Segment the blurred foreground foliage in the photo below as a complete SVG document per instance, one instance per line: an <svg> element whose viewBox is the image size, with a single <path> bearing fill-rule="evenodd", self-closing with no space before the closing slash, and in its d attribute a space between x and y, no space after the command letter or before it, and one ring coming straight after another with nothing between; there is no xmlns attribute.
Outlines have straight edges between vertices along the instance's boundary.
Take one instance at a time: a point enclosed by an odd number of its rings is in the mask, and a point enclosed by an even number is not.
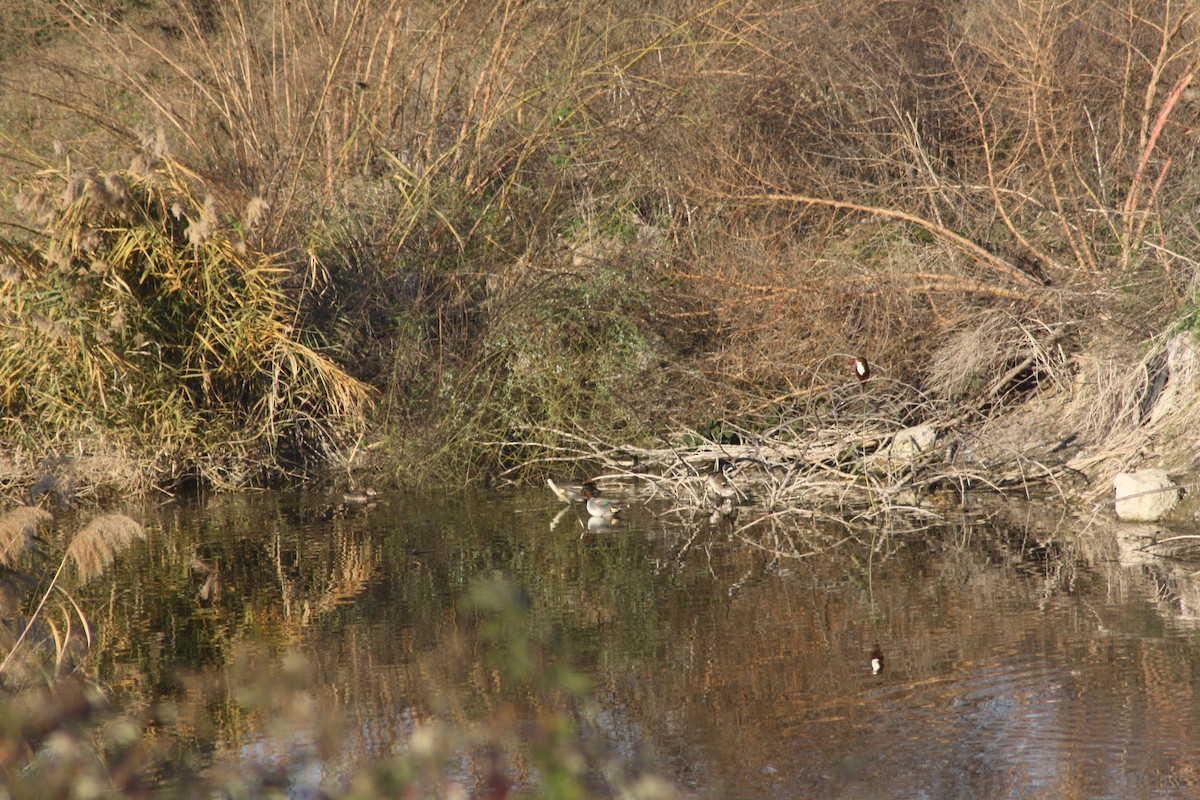
<svg viewBox="0 0 1200 800"><path fill-rule="evenodd" d="M520 796L554 798L609 796L652 799L678 796L669 783L625 765L593 731L588 681L563 663L546 636L528 617L528 598L508 578L475 578L458 604L464 625L428 657L425 698L412 700L410 727L391 751L367 760L346 750L347 724L337 703L320 691L312 663L298 649L275 654L260 644L235 647L218 671L177 674L173 689L117 708L121 688L104 689L80 671L18 686L7 680L0 701L0 769L6 798L153 797L213 797L312 796L357 798L474 796L502 800L516 790ZM477 649L491 655L487 715L481 718L455 665Z"/></svg>

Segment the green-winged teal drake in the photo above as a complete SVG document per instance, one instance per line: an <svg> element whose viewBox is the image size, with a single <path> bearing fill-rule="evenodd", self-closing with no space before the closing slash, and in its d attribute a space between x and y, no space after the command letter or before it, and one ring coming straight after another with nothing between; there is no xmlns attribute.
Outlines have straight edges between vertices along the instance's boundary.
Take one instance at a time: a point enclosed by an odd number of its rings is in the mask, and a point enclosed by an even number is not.
<svg viewBox="0 0 1200 800"><path fill-rule="evenodd" d="M616 503L609 499L597 497L595 491L591 488L585 486L583 490L583 494L586 499L586 507L589 514L593 517L611 518L619 515L625 510L624 506Z"/></svg>

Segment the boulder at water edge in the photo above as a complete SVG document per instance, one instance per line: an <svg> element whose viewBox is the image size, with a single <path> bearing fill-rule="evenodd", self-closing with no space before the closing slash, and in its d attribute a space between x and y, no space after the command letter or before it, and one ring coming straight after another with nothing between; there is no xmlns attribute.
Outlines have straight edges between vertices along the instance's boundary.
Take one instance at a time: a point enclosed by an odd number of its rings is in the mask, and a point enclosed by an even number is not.
<svg viewBox="0 0 1200 800"><path fill-rule="evenodd" d="M1118 474L1114 480L1116 514L1120 520L1145 522L1159 520L1173 509L1179 501L1179 490L1162 469L1148 469L1135 472Z"/></svg>
<svg viewBox="0 0 1200 800"><path fill-rule="evenodd" d="M889 455L894 459L911 460L931 451L937 438L937 430L933 424L924 424L904 429L895 434L888 450Z"/></svg>

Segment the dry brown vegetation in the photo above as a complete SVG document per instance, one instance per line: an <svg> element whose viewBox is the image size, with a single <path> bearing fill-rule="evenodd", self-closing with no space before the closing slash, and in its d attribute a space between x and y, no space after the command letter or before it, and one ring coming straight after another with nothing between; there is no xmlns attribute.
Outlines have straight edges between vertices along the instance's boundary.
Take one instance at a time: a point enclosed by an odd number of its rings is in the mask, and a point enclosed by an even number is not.
<svg viewBox="0 0 1200 800"><path fill-rule="evenodd" d="M538 472L582 437L643 446L726 425L760 436L808 408L813 396L851 389L852 374L831 368L858 352L916 400L883 404L885 433L916 421L977 422L1046 385L1069 385L1070 355L1100 327L1145 341L1192 303L1196 114L1197 22L1190 4L1171 2L835 2L607 4L333 2L254 3L31 4L3 12L32 34L8 54L3 78L5 171L27 187L35 170L51 166L69 183L94 164L104 176L149 148L194 172L217 208L256 210L240 245L280 266L272 285L293 305L295 331L321 340L351 375L379 389L373 448L346 434L306 437L305 458L372 463L399 481L455 481ZM0 333L6 343L70 340L60 320L14 317L10 302ZM31 212L9 207L6 241L23 241ZM262 480L261 473L225 467L200 471L235 483ZM40 450L71 452L72 436L25 444L40 459ZM195 440L169 451L184 463L199 458ZM26 276L9 266L8 286Z"/></svg>

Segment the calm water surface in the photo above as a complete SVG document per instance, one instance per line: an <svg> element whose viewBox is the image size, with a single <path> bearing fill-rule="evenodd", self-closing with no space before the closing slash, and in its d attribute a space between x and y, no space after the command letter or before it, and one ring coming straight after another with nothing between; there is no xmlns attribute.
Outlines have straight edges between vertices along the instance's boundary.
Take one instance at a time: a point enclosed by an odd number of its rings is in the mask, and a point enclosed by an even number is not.
<svg viewBox="0 0 1200 800"><path fill-rule="evenodd" d="M1040 517L1016 505L988 519L911 533L861 532L882 544L871 559L862 543L836 544L845 533L789 527L736 534L730 522L659 515L666 509L638 507L621 527L589 531L582 517L541 492L439 495L383 494L371 508L339 508L335 495L265 494L166 505L144 515L151 541L116 574L130 633L105 650L105 670L117 685L166 688L180 669L216 672L248 643L306 656L315 692L335 699L345 727L337 749L309 762L307 781L334 781L350 762L405 749L422 720L487 716L506 679L480 638L455 638L469 623L460 603L479 579L501 576L517 589L518 623L536 644L528 658L534 678L567 666L591 679L586 724L617 762L664 776L686 796L704 798L1177 798L1200 797L1200 643L1189 593L1191 568L1132 560L1107 531ZM247 719L245 736L219 744L241 759L269 758L261 726ZM800 559L779 552L824 548L824 553ZM882 671L873 674L871 655L883 655Z"/></svg>

